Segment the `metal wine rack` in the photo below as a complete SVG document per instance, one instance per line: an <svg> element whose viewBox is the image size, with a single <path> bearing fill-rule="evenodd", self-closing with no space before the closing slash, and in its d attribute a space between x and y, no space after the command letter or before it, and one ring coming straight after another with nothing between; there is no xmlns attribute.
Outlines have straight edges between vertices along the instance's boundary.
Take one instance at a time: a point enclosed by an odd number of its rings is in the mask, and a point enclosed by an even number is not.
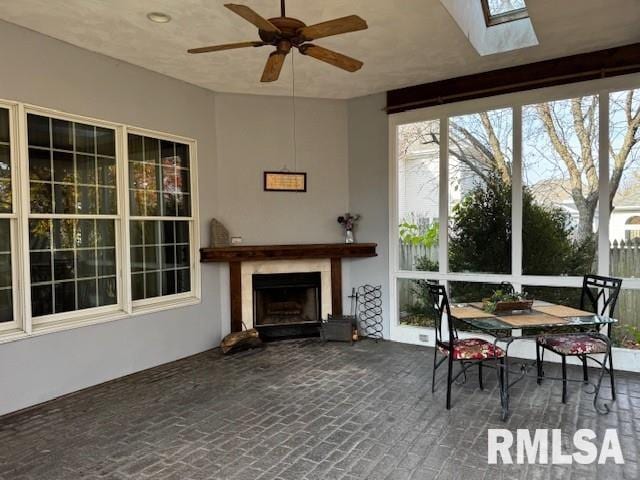
<svg viewBox="0 0 640 480"><path fill-rule="evenodd" d="M374 286L366 284L358 288L357 293L357 314L361 335L370 338L378 340L383 338L382 295L381 290L381 286Z"/></svg>

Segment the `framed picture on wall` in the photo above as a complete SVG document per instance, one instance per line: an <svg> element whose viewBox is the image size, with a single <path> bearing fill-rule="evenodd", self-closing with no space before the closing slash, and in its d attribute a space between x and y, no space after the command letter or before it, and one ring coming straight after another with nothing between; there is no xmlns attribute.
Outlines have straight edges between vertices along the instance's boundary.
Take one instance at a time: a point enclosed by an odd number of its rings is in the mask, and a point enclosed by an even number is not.
<svg viewBox="0 0 640 480"><path fill-rule="evenodd" d="M279 192L307 192L307 172L286 172L264 171L264 191Z"/></svg>

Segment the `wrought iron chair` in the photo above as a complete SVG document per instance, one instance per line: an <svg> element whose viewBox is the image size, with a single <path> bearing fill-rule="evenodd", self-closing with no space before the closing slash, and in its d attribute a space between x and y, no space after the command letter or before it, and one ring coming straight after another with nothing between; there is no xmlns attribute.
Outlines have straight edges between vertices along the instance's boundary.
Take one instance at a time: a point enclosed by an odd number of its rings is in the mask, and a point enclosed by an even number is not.
<svg viewBox="0 0 640 480"><path fill-rule="evenodd" d="M591 334L600 332L586 332L582 334L574 334L570 335L556 334L539 335L536 340L536 355L538 375L538 384L540 384L544 374L542 363L544 359L544 351L548 350L561 356L562 360L562 375L563 385L562 402L566 404L567 388L567 380L566 357L571 356L577 357L582 361L584 382L588 382L588 374L587 359L589 358L598 363L609 373L613 400L616 400L614 372L611 353L608 349L607 342ZM595 314L613 316L622 283L622 279L592 275L586 275L583 279L580 307L583 310L591 309ZM604 354L608 354L609 368L591 355ZM611 339L611 324L608 324L606 335Z"/></svg>
<svg viewBox="0 0 640 480"><path fill-rule="evenodd" d="M466 374L466 370L473 365L478 364L480 389L483 389L483 362L489 360L499 360L502 364L504 356L504 351L490 342L479 338L473 338L459 339L451 314L449 302L445 287L436 283L429 282L428 287L436 312L435 326L436 338L436 347L434 353L432 384L432 392L435 392L436 369L446 361L448 361L446 405L448 411L451 407L451 384L462 374ZM453 377L453 361L460 361L462 369ZM446 316L447 336L445 341L443 328ZM438 361L438 353L443 354L442 358ZM503 381L502 368L500 380Z"/></svg>

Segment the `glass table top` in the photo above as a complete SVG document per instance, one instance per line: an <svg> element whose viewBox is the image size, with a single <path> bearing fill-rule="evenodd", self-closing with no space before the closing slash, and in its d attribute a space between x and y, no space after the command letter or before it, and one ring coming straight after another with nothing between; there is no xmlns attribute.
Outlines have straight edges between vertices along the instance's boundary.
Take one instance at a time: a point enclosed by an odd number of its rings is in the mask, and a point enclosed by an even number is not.
<svg viewBox="0 0 640 480"><path fill-rule="evenodd" d="M451 313L452 317L470 326L481 330L506 331L536 328L534 329L565 327L578 327L599 326L617 323L616 319L599 315L573 308L542 301L535 301L531 310L527 310L489 313L482 310L482 303L463 303L451 304Z"/></svg>

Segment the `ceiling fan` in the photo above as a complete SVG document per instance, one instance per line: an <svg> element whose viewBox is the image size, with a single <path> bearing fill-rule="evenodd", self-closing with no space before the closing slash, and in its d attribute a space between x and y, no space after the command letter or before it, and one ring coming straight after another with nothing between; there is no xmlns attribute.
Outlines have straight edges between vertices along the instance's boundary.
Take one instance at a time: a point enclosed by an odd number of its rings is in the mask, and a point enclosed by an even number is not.
<svg viewBox="0 0 640 480"><path fill-rule="evenodd" d="M285 11L285 0L281 0L281 16L268 19L264 18L247 6L235 4L225 4L225 7L237 14L257 27L261 41L254 41L234 43L190 49L189 53L194 54L250 47L275 46L276 50L270 54L261 78L261 82L272 82L278 79L286 56L290 52L292 47L297 48L301 54L309 56L350 72L355 72L363 66L363 62L339 53L308 42L317 39L340 34L363 30L368 28L366 21L356 15L352 15L308 26L298 19L287 17Z"/></svg>

